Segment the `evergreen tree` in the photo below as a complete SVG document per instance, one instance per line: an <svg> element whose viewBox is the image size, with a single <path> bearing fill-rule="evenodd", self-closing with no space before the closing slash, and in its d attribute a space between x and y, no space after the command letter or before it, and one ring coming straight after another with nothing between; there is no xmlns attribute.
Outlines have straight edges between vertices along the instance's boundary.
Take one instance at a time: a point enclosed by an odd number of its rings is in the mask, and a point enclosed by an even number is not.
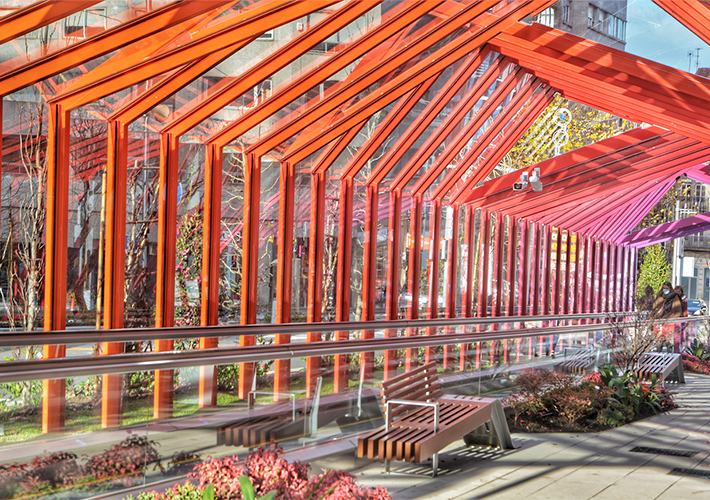
<svg viewBox="0 0 710 500"><path fill-rule="evenodd" d="M636 296L639 297L643 296L646 286L650 285L656 294L664 282L670 279L671 266L666 256L666 252L660 243L645 248L645 254L642 261L639 266Z"/></svg>

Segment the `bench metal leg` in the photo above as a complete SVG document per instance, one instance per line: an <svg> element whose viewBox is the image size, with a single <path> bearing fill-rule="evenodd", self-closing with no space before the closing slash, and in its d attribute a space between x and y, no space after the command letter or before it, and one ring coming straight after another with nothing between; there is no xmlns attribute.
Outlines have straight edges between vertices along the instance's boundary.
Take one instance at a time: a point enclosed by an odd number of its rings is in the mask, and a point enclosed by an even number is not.
<svg viewBox="0 0 710 500"><path fill-rule="evenodd" d="M390 471L390 460L385 459L385 472L389 473Z"/></svg>
<svg viewBox="0 0 710 500"><path fill-rule="evenodd" d="M433 455L432 460L432 469L433 469L432 473L432 477L437 477L438 471L439 454L438 452Z"/></svg>

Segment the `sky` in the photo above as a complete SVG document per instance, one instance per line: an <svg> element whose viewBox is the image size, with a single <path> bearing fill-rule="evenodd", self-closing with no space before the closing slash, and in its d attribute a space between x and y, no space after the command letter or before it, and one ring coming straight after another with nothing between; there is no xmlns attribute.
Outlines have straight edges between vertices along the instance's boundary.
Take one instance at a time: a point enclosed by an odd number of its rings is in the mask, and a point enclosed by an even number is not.
<svg viewBox="0 0 710 500"><path fill-rule="evenodd" d="M696 73L696 49L701 47L700 54L699 67L710 67L710 47L677 21L650 0L628 0L627 9L627 38L626 51L645 58L685 71L689 71L689 63L688 52L692 52L693 56L690 66L690 73Z"/></svg>

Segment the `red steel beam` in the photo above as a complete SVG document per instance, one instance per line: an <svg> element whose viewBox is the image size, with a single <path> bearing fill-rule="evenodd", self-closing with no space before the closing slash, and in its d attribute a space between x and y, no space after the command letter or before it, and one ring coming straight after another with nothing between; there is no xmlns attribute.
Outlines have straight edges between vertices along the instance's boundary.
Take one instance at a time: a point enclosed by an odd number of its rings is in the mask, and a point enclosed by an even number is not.
<svg viewBox="0 0 710 500"><path fill-rule="evenodd" d="M427 137L422 145L395 177L391 184L392 189L403 189L431 156L452 133L459 128L459 122L466 116L494 82L503 75L508 64L505 60L499 60L494 67L489 67L487 73L476 82L466 93L455 107L442 121L433 133ZM520 69L505 75L504 79L494 92L471 121L467 123L463 133L467 132L471 134L471 129L476 130L495 110L498 104L502 101L509 91L523 79L525 75ZM454 140L452 148L457 152L453 154L458 154L459 150L454 148L458 141ZM490 100L496 101L489 104Z"/></svg>
<svg viewBox="0 0 710 500"><path fill-rule="evenodd" d="M423 33L402 47L397 48L354 75L329 96L310 107L306 112L294 118L268 134L250 148L255 151L267 152L306 128L354 97L368 87L409 61L414 56L431 47L483 13L492 3L486 0L465 6L460 12ZM340 127L332 126L311 139L303 149L289 151L289 157L293 162L309 155L357 123L361 123L375 112L409 91L472 50L473 44L465 45L466 51L460 49L466 43L478 38L477 43L481 43L491 36L483 38L488 29L478 36L461 35L431 56L434 62L428 59L415 65L380 88L378 92L370 95L355 105L346 118L339 120ZM220 133L220 137L214 138L221 144L227 144L232 135ZM360 116L356 112L361 111Z"/></svg>
<svg viewBox="0 0 710 500"><path fill-rule="evenodd" d="M697 0L680 2L676 0L654 0L655 3L705 42L710 45L710 8L706 3Z"/></svg>
<svg viewBox="0 0 710 500"><path fill-rule="evenodd" d="M528 106L514 117L492 144L494 150L487 155L487 150L477 159L478 164L474 173L465 180L460 179L451 189L446 178L442 183L441 188L437 188L436 196L440 196L444 192L450 192L451 203L461 203L470 186L475 186L479 180L485 179L491 171L520 139L540 115L547 108L554 98L555 89L547 89L546 91L536 95L529 101Z"/></svg>
<svg viewBox="0 0 710 500"><path fill-rule="evenodd" d="M496 117L492 121L484 132L479 136L457 164L433 190L432 197L438 198L446 195L450 190L464 175L472 164L509 123L513 117L528 101L539 85L537 79L533 78L514 89L515 94ZM452 147L440 155L434 164L417 182L413 188L414 192L423 192L429 189L435 180L464 148L478 130L473 130L473 126L477 128L476 120L471 120ZM481 119L488 120L487 111L480 109L477 114L482 112ZM543 97L539 94L534 102ZM487 105L492 99L492 95L486 102Z"/></svg>

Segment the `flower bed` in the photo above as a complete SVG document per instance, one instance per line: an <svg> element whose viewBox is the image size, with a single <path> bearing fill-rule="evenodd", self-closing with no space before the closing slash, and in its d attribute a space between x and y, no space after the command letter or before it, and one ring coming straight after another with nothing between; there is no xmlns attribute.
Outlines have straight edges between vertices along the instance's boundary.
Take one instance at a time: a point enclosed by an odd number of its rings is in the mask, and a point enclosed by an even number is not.
<svg viewBox="0 0 710 500"><path fill-rule="evenodd" d="M685 372L695 373L700 374L710 375L710 361L701 359L691 354L684 353L682 356L683 362L683 368Z"/></svg>
<svg viewBox="0 0 710 500"><path fill-rule="evenodd" d="M107 490L134 486L142 482L143 474L150 466L162 469L159 454L155 447L156 443L143 437L134 436L125 440L106 451L89 457L80 457L70 452L61 452L36 457L30 462L22 464L18 463L0 467L0 498L37 498L43 495L73 489L80 488L89 493L95 494Z"/></svg>
<svg viewBox="0 0 710 500"><path fill-rule="evenodd" d="M392 500L385 488L380 486L374 489L358 486L354 476L344 471L325 470L320 474L309 476L310 465L299 462L290 463L283 458L283 448L273 445L268 447L262 447L248 455L244 462L240 462L237 456L227 457L220 459L208 459L195 467L195 471L187 475L197 483L188 482L183 485L178 484L164 493L152 492L139 494L135 500L202 500L206 490L211 490L214 500L250 498L270 495L277 500ZM245 483L253 489L253 494L243 494ZM134 500L132 495L125 500Z"/></svg>
<svg viewBox="0 0 710 500"><path fill-rule="evenodd" d="M639 382L630 374L619 375L614 368L606 368L600 373L593 373L582 378L544 369L523 370L517 379L519 388L503 400L503 405L511 408L513 412L508 412L508 422L512 431L523 432L558 432L597 431L619 426L640 418L675 408L672 394L658 383Z"/></svg>

